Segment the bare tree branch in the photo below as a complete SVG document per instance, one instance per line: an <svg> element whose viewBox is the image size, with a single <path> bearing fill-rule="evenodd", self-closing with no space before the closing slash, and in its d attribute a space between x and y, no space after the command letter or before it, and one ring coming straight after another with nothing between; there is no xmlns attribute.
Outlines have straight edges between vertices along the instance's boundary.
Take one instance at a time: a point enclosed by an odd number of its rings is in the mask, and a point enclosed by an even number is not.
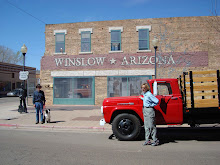
<svg viewBox="0 0 220 165"><path fill-rule="evenodd" d="M22 62L22 56L20 52L19 51L15 53L13 50L7 47L0 45L0 61L3 62L7 63L18 64Z"/></svg>
<svg viewBox="0 0 220 165"><path fill-rule="evenodd" d="M212 7L210 12L212 17L209 17L207 20L208 24L218 32L220 32L220 17L218 16L217 1L218 0L215 0L213 3L213 0L211 0L211 5Z"/></svg>

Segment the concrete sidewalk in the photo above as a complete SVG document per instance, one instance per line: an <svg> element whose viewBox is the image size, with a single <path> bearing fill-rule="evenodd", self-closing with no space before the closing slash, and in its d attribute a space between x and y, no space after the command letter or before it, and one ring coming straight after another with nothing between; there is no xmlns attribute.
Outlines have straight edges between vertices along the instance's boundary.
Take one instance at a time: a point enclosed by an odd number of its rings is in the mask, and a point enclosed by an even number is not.
<svg viewBox="0 0 220 165"><path fill-rule="evenodd" d="M10 106L6 106L6 102L5 104L3 100L0 105L1 106L0 113L0 126L6 127L27 128L37 128L66 129L81 129L100 131L111 131L111 125L107 124L105 126L101 126L100 127L99 122L103 117L100 111L100 107L98 106L64 106L60 105L48 106L47 108L51 109L51 123L37 124L35 124L36 119L35 116L36 116L35 109L33 106L28 106L28 113L24 113L20 114L17 110L18 105L12 102Z"/></svg>
<svg viewBox="0 0 220 165"><path fill-rule="evenodd" d="M47 106L48 109L51 109L51 123L35 124L36 117L35 108L32 106L28 106L28 113L23 113L21 114L17 111L19 102L18 104L19 98L0 98L0 126L4 127L21 128L31 128L36 129L41 128L65 130L70 130L101 131L105 131L112 132L111 125L107 124L104 126L99 126L99 122L103 117L100 111L100 106L87 106L61 105ZM160 125L156 127L190 127L186 124L182 125L172 126L164 125Z"/></svg>

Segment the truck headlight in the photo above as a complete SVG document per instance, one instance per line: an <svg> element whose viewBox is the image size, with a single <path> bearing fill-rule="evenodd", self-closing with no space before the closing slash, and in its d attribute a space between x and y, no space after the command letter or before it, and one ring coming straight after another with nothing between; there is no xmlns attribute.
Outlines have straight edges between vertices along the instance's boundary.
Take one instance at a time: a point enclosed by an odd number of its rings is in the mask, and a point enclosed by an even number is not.
<svg viewBox="0 0 220 165"><path fill-rule="evenodd" d="M101 112L103 115L103 106L101 106Z"/></svg>

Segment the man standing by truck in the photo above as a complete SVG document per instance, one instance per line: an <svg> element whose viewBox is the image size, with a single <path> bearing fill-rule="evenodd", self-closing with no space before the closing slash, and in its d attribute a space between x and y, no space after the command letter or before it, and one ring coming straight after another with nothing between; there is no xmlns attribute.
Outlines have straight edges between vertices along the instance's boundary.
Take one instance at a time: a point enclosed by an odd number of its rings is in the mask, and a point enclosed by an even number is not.
<svg viewBox="0 0 220 165"><path fill-rule="evenodd" d="M155 119L155 112L153 107L157 105L159 101L155 96L153 96L147 83L144 83L141 87L142 90L144 94L143 95L144 97L139 96L141 97L139 98L143 100L143 111L144 119L145 137L146 142L142 145L150 145L155 146L159 145L159 141L157 138L156 122ZM150 134L153 140L153 143L149 140Z"/></svg>

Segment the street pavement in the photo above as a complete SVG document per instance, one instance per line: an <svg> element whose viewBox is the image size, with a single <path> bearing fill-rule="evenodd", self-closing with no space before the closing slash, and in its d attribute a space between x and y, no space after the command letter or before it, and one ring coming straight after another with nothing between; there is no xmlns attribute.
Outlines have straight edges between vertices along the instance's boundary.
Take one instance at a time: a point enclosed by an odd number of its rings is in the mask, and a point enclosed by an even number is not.
<svg viewBox="0 0 220 165"><path fill-rule="evenodd" d="M119 141L115 139L111 140L108 139L109 134L103 132L91 133L72 132L48 131L41 130L39 131L35 131L16 129L6 129L2 127L0 129L0 155L1 159L0 164L5 165L9 164L14 165L22 164L23 165L37 165L41 164L46 165L61 165L59 164L68 165L72 164L75 165L154 165L218 165L220 161L220 142L219 136L212 140L208 138L192 140L193 136L197 135L192 132L187 133L182 137L182 131L177 129L170 132L172 135L163 135L167 142L155 147L151 146L142 146L143 141L131 141L127 142L123 141ZM176 135L172 136L176 131L180 133L179 138L183 140L178 140ZM198 135L202 138L205 132L200 132ZM216 131L212 131L208 133L214 136Z"/></svg>
<svg viewBox="0 0 220 165"><path fill-rule="evenodd" d="M158 135L161 145L156 147L150 146L142 146L144 139L144 131L142 128L141 136L135 141L126 142L108 138L112 134L111 125L100 126L99 121L102 117L99 106L52 106L46 107L51 109L51 123L39 124L35 125L35 111L33 106L28 107L28 113L18 113L17 108L19 103L17 98L0 98L0 160L0 164L4 165L8 164L13 165L21 164L23 165L30 164L34 165L39 164L54 165L58 164L95 165L110 165L114 164L127 165L133 164L142 165L165 165L169 164L188 165L218 165L220 161L220 128L218 124L210 126L203 125L203 127L191 129L188 125L176 126L158 126Z"/></svg>

